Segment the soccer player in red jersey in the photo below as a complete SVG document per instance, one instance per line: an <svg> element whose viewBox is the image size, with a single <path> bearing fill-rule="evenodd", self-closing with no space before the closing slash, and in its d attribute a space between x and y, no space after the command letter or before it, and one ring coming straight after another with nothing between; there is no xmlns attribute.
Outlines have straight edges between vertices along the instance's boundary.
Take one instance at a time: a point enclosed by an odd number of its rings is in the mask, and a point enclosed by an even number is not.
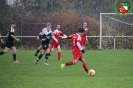
<svg viewBox="0 0 133 88"><path fill-rule="evenodd" d="M88 31L87 24L88 23L84 22L83 25L84 32L82 36L81 37L81 45L83 49L85 49L87 38L86 36Z"/></svg>
<svg viewBox="0 0 133 88"><path fill-rule="evenodd" d="M58 41L60 36L67 36L65 34L60 31L60 25L57 25L56 29L53 31L52 36L51 48L51 52L53 52L55 49L56 47L58 50L58 60L61 60L61 48L59 42L60 41Z"/></svg>
<svg viewBox="0 0 133 88"><path fill-rule="evenodd" d="M69 66L72 65L77 64L78 61L81 61L83 63L83 67L87 74L89 74L89 72L88 68L86 64L86 62L82 55L82 53L85 53L84 49L81 47L81 37L84 33L84 29L83 28L79 28L78 33L71 35L73 36L61 37L64 38L71 39L72 41L72 47L73 59L74 57L73 61L70 61L64 64L61 64L61 70L62 68L62 71L65 66Z"/></svg>

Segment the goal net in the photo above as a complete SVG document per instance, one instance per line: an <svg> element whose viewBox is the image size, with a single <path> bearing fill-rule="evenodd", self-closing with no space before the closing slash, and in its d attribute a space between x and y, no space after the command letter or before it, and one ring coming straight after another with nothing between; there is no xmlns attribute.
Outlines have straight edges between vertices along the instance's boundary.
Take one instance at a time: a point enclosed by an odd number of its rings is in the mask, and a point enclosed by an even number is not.
<svg viewBox="0 0 133 88"><path fill-rule="evenodd" d="M133 49L133 13L130 13L127 17L123 17L119 15L116 13L100 13L100 49Z"/></svg>

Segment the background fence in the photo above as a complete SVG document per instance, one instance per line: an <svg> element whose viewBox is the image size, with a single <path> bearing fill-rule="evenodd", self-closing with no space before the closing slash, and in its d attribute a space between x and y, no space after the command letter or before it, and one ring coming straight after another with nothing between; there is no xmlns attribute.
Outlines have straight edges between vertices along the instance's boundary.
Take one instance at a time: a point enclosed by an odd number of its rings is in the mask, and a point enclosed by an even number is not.
<svg viewBox="0 0 133 88"><path fill-rule="evenodd" d="M25 49L34 49L40 45L40 42L36 40L36 37L48 21L52 23L52 30L54 30L57 24L61 24L61 31L65 33L66 35L70 35L76 32L79 27L82 27L82 22L87 22L89 31L87 35L89 36L88 38L89 42L87 42L87 49L99 49L100 47L100 23L99 16L100 18L100 13L113 13L114 4L115 0L0 0L0 33L5 37L10 27L10 22L13 21L17 21L16 36L20 36L21 42L19 43L15 42L18 47L22 47ZM68 40L60 40L62 49L63 48L68 49L72 48L70 47L71 43L67 41L70 41ZM114 21L110 21L110 24L104 24L109 20L109 18L103 22L103 25L106 25L106 29L108 29L113 25L109 25L111 24L115 24L115 22ZM104 41L102 41L103 47L101 48L105 49L112 49L111 47L106 44L106 48L105 48ZM132 19L132 16L128 18L119 19L125 22L128 22L131 17ZM132 47L125 48L120 46L124 46L122 45L117 45L121 48L116 48L119 49L132 49ZM126 0L117 0L120 1L128 1ZM127 46L132 46L132 43ZM133 24L132 23L131 20L129 23ZM4 44L0 46L4 47ZM106 38L106 40L110 40ZM110 16L113 18L115 17ZM122 26L121 29L123 28ZM27 36L29 37L24 37Z"/></svg>

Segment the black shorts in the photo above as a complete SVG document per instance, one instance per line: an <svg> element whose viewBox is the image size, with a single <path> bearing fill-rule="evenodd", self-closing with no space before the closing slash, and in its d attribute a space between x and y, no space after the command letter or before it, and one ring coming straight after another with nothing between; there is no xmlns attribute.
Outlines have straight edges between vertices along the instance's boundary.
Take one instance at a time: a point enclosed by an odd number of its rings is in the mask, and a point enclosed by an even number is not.
<svg viewBox="0 0 133 88"><path fill-rule="evenodd" d="M49 44L42 44L43 48L45 51L49 48Z"/></svg>
<svg viewBox="0 0 133 88"><path fill-rule="evenodd" d="M6 46L7 48L11 48L11 47L15 46L13 42L6 42Z"/></svg>

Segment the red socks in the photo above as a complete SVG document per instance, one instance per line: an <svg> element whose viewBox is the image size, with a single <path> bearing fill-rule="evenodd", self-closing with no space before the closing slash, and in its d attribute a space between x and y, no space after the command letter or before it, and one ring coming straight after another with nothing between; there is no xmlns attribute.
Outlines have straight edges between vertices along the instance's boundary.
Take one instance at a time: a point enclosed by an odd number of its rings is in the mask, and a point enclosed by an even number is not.
<svg viewBox="0 0 133 88"><path fill-rule="evenodd" d="M88 73L88 68L86 64L84 62L83 66L84 70Z"/></svg>
<svg viewBox="0 0 133 88"><path fill-rule="evenodd" d="M73 65L74 64L73 61L70 61L66 63L65 66Z"/></svg>
<svg viewBox="0 0 133 88"><path fill-rule="evenodd" d="M58 60L61 60L61 52L58 52Z"/></svg>

